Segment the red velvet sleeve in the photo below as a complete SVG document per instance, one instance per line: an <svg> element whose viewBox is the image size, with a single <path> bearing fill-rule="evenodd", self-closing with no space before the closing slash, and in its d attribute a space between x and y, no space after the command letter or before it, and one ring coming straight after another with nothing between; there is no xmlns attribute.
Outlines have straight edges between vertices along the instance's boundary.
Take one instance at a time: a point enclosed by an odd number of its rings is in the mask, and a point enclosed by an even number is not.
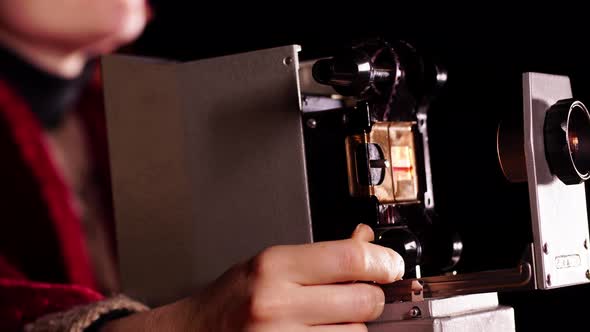
<svg viewBox="0 0 590 332"><path fill-rule="evenodd" d="M43 140L42 130L25 103L0 79L0 146L2 165L0 169L0 201L2 205L0 220L0 331L7 332L20 331L25 324L47 314L67 310L75 306L95 302L103 298L95 289L95 281L85 245L81 225L71 199L71 193L55 167ZM35 282L29 280L43 280L52 282Z"/></svg>
<svg viewBox="0 0 590 332"><path fill-rule="evenodd" d="M23 280L0 278L0 331L11 332L21 331L24 325L44 315L69 309L75 306L95 302L103 299L102 295L88 288L82 286L54 284L34 282Z"/></svg>

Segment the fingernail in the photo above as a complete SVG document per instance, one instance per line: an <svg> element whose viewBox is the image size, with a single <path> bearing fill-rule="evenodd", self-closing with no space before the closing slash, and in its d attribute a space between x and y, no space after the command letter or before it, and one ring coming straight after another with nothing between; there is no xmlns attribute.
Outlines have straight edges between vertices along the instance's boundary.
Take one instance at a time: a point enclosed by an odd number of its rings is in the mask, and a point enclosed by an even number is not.
<svg viewBox="0 0 590 332"><path fill-rule="evenodd" d="M357 233L360 228L363 224L361 223L359 224L358 224L352 233L353 235Z"/></svg>
<svg viewBox="0 0 590 332"><path fill-rule="evenodd" d="M381 290L375 292L375 304L374 311L372 319L376 319L381 316L383 312L385 304L385 296L383 291Z"/></svg>
<svg viewBox="0 0 590 332"><path fill-rule="evenodd" d="M399 272L398 280L401 280L403 277L405 273L405 263L402 257L398 254L399 259L397 261L397 268Z"/></svg>
<svg viewBox="0 0 590 332"><path fill-rule="evenodd" d="M401 280L403 276L405 273L405 264L403 258L398 253L393 250L391 250L391 254L393 258L394 262L394 268L397 273L394 279L394 281L396 281Z"/></svg>

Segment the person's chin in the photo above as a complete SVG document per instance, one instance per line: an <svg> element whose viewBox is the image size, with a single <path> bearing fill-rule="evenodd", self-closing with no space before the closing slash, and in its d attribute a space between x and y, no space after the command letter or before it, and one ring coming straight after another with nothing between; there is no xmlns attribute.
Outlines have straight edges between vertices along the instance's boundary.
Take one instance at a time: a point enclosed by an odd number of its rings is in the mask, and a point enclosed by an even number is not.
<svg viewBox="0 0 590 332"><path fill-rule="evenodd" d="M135 7L127 11L124 16L120 21L120 24L117 33L118 39L123 43L127 43L132 41L140 36L149 20L150 20L153 14L150 6L147 1L143 2L137 3Z"/></svg>
<svg viewBox="0 0 590 332"><path fill-rule="evenodd" d="M125 22L121 27L118 34L118 39L121 44L125 44L131 42L140 36L144 29L147 23L147 12L136 12L128 18Z"/></svg>
<svg viewBox="0 0 590 332"><path fill-rule="evenodd" d="M88 47L88 52L93 56L110 53L123 46L134 41L136 39L141 35L146 25L146 15L135 13L137 14L132 15L127 18L115 29L114 29L102 39L93 44Z"/></svg>

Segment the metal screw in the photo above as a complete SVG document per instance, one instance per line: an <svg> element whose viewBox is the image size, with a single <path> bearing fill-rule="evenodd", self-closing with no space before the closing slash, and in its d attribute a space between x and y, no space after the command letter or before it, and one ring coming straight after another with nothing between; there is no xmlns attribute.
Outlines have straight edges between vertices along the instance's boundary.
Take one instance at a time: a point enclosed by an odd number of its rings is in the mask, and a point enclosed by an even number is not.
<svg viewBox="0 0 590 332"><path fill-rule="evenodd" d="M584 248L587 249L588 249L588 241L586 238L584 241Z"/></svg>
<svg viewBox="0 0 590 332"><path fill-rule="evenodd" d="M551 275L549 274L547 274L546 281L547 285L550 286L551 286Z"/></svg>
<svg viewBox="0 0 590 332"><path fill-rule="evenodd" d="M289 56L290 57L285 57L283 60L283 64L288 66L293 63L293 58Z"/></svg>
<svg viewBox="0 0 590 332"><path fill-rule="evenodd" d="M415 318L421 316L421 312L420 308L416 307L413 307L409 312L410 317Z"/></svg>
<svg viewBox="0 0 590 332"><path fill-rule="evenodd" d="M313 129L317 127L317 121L315 119L311 118L307 120L307 125L308 127Z"/></svg>
<svg viewBox="0 0 590 332"><path fill-rule="evenodd" d="M543 252L546 254L548 254L548 245L546 242L543 246Z"/></svg>
<svg viewBox="0 0 590 332"><path fill-rule="evenodd" d="M587 270L585 276L586 274L586 278L590 280L590 270Z"/></svg>

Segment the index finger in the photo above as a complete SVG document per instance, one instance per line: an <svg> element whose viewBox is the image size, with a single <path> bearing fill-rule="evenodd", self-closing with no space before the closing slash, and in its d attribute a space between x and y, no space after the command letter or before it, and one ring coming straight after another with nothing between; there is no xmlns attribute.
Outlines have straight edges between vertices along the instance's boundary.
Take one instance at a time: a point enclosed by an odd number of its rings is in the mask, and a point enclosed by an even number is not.
<svg viewBox="0 0 590 332"><path fill-rule="evenodd" d="M391 249L374 244L353 239L322 242L302 245L282 246L276 247L268 254L277 256L267 258L273 261L273 273L279 273L292 282L302 285L314 285L356 281L372 281L385 284L401 279L404 273L404 263L402 257Z"/></svg>

